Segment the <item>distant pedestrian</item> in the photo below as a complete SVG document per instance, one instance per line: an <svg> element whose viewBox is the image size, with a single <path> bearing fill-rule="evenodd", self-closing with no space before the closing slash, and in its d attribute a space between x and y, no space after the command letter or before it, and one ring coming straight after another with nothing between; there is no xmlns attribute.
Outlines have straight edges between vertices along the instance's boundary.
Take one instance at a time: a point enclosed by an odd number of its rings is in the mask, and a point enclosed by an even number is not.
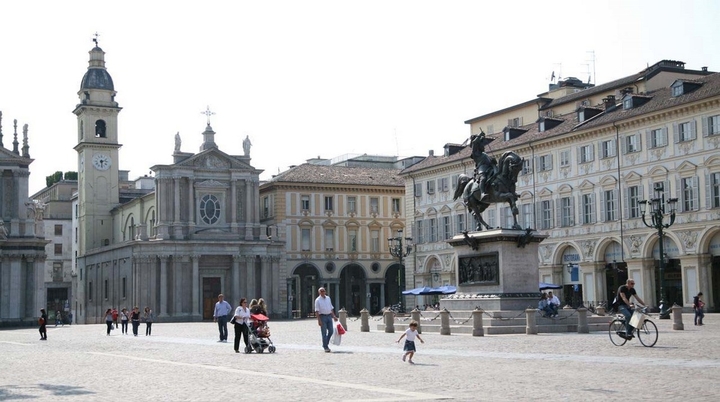
<svg viewBox="0 0 720 402"><path fill-rule="evenodd" d="M118 328L118 313L117 309L113 307L112 310L112 316L115 330L116 329Z"/></svg>
<svg viewBox="0 0 720 402"><path fill-rule="evenodd" d="M129 312L128 312L126 308L122 308L122 309L119 314L119 316L121 324L121 331L122 333L127 335L128 331Z"/></svg>
<svg viewBox="0 0 720 402"><path fill-rule="evenodd" d="M132 312L130 316L132 326L133 334L133 335L137 337L138 335L138 331L140 323L140 317L139 306L134 306Z"/></svg>
<svg viewBox="0 0 720 402"><path fill-rule="evenodd" d="M260 312L260 308L257 299L253 299L250 301L249 308L252 314L257 314Z"/></svg>
<svg viewBox="0 0 720 402"><path fill-rule="evenodd" d="M56 327L59 323L62 326L64 326L62 319L62 316L60 310L56 311L55 324Z"/></svg>
<svg viewBox="0 0 720 402"><path fill-rule="evenodd" d="M146 336L150 336L151 334L152 324L154 320L154 316L153 312L150 308L146 306L144 310L143 319L145 321L146 325Z"/></svg>
<svg viewBox="0 0 720 402"><path fill-rule="evenodd" d="M112 309L108 308L105 313L105 320L107 328L106 333L107 331L107 336L110 336L110 333L113 328L113 318Z"/></svg>
<svg viewBox="0 0 720 402"><path fill-rule="evenodd" d="M702 299L703 293L699 292L693 299L693 307L695 312L694 325L698 325L703 326L704 310L705 303Z"/></svg>
<svg viewBox="0 0 720 402"><path fill-rule="evenodd" d="M249 342L248 338L249 334L249 329L250 311L247 305L247 300L243 297L240 301L239 305L236 309L234 315L234 349L236 353L239 353L240 338L244 336L244 343L247 348Z"/></svg>
<svg viewBox="0 0 720 402"><path fill-rule="evenodd" d="M227 316L231 313L232 309L231 305L226 301L224 299L224 295L219 293L218 297L218 301L215 305L214 314L213 313L214 321L218 323L219 336L220 338L218 342L227 342L228 335L227 324Z"/></svg>
<svg viewBox="0 0 720 402"><path fill-rule="evenodd" d="M39 332L41 336L40 340L47 340L47 336L46 325L48 317L47 316L45 309L40 309L41 315L39 319L38 320L39 328Z"/></svg>
<svg viewBox="0 0 720 402"><path fill-rule="evenodd" d="M329 343L330 339L334 331L334 325L333 321L337 321L337 317L335 316L334 309L330 297L326 295L326 291L324 287L319 287L318 292L319 296L315 300L315 312L318 320L318 324L321 328L322 345L325 352L330 354Z"/></svg>
<svg viewBox="0 0 720 402"><path fill-rule="evenodd" d="M267 316L268 314L268 310L267 305L264 299L263 298L259 298L261 299L258 299L259 313L260 313Z"/></svg>
<svg viewBox="0 0 720 402"><path fill-rule="evenodd" d="M395 343L399 343L405 336L406 340L403 349L404 353L402 357L403 362L407 360L409 364L415 364L412 359L416 351L415 342L414 343L415 338L419 339L423 344L424 342L419 335L417 330L418 326L417 321L413 320L409 323L409 327L400 337Z"/></svg>

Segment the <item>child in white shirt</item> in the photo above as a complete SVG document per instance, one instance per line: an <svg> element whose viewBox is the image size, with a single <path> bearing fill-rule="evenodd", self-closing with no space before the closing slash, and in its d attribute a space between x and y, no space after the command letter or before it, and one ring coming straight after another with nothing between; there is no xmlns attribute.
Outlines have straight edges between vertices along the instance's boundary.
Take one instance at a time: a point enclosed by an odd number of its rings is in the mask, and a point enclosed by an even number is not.
<svg viewBox="0 0 720 402"><path fill-rule="evenodd" d="M404 362L408 357L408 364L414 364L412 358L416 350L415 343L414 341L416 337L423 343L425 343L419 335L417 330L418 324L415 320L410 322L409 327L401 336L396 342L398 344L403 337L407 337L403 349L404 353L402 359Z"/></svg>

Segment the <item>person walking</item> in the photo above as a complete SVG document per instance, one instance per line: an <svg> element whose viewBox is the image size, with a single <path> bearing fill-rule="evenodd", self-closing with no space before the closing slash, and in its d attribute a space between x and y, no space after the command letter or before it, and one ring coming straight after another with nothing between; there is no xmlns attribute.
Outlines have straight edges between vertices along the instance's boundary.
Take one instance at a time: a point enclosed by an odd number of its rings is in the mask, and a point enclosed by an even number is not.
<svg viewBox="0 0 720 402"><path fill-rule="evenodd" d="M326 295L326 291L324 287L319 287L318 292L319 296L315 300L315 311L319 325L321 329L322 345L325 352L330 354L329 342L334 330L333 327L334 326L333 321L337 321L337 317L335 316L334 309L330 297Z"/></svg>
<svg viewBox="0 0 720 402"><path fill-rule="evenodd" d="M130 317L132 325L133 335L137 337L138 335L138 331L140 323L140 317L139 306L134 306Z"/></svg>
<svg viewBox="0 0 720 402"><path fill-rule="evenodd" d="M41 314L40 318L38 320L39 328L39 332L41 336L40 340L47 340L47 335L46 326L48 317L46 312L45 309L40 309Z"/></svg>
<svg viewBox="0 0 720 402"><path fill-rule="evenodd" d="M152 324L154 319L154 315L151 309L147 306L146 306L144 310L143 319L145 321L146 325L146 336L150 336L151 334Z"/></svg>
<svg viewBox="0 0 720 402"><path fill-rule="evenodd" d="M106 330L107 334L107 336L110 336L110 333L113 328L113 318L112 309L108 308L105 313L105 320L107 328Z"/></svg>
<svg viewBox="0 0 720 402"><path fill-rule="evenodd" d="M423 344L425 340L422 340L417 331L418 325L417 321L412 320L409 325L408 329L404 332L396 342L397 344L406 336L406 340L403 349L404 353L402 357L402 361L405 362L408 357L408 364L415 364L412 359L416 351L416 347L414 342L415 338L419 339Z"/></svg>
<svg viewBox="0 0 720 402"><path fill-rule="evenodd" d="M116 329L118 328L118 312L116 308L114 306L112 309L112 316L115 330Z"/></svg>
<svg viewBox="0 0 720 402"><path fill-rule="evenodd" d="M698 326L698 325L702 326L703 325L704 312L704 308L705 304L702 299L703 293L699 292L693 299L693 307L695 312L694 325Z"/></svg>
<svg viewBox="0 0 720 402"><path fill-rule="evenodd" d="M239 353L240 338L244 336L244 343L247 348L249 341L248 337L249 335L249 330L250 310L247 305L247 300L243 298L239 301L239 305L236 309L234 315L234 349L236 353Z"/></svg>
<svg viewBox="0 0 720 402"><path fill-rule="evenodd" d="M218 297L218 301L215 305L214 314L214 321L218 323L219 336L220 338L218 342L227 342L228 335L227 324L227 316L231 313L232 309L231 305L226 301L224 299L224 295L219 293Z"/></svg>
<svg viewBox="0 0 720 402"><path fill-rule="evenodd" d="M126 308L122 308L121 312L119 314L121 325L121 331L122 333L127 335L128 331L128 320L129 322L128 312Z"/></svg>
<svg viewBox="0 0 720 402"><path fill-rule="evenodd" d="M62 321L62 316L60 311L58 309L56 312L55 322L55 326L56 328L59 323L61 326L65 326L64 325Z"/></svg>

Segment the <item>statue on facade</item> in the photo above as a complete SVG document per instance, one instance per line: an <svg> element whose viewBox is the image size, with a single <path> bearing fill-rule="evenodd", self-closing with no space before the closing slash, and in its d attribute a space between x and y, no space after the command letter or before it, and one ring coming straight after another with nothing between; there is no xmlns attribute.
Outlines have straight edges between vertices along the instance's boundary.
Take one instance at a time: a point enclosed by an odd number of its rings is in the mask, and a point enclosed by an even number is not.
<svg viewBox="0 0 720 402"><path fill-rule="evenodd" d="M246 136L242 143L244 152L244 156L250 156L250 149L252 145L251 140L250 142L249 136Z"/></svg>
<svg viewBox="0 0 720 402"><path fill-rule="evenodd" d="M174 151L176 152L180 152L181 146L181 138L179 134L179 132L177 132L175 136L175 146Z"/></svg>
<svg viewBox="0 0 720 402"><path fill-rule="evenodd" d="M485 137L484 133L471 136L470 141L472 149L471 157L475 163L475 168L473 177L463 174L459 175L454 197L454 201L462 196L463 202L474 217L477 223L476 231L482 230L483 225L487 230L491 229L481 216L482 212L492 204L496 203L507 202L513 214L514 222L512 229L522 229L518 223L517 218L519 213L516 202L519 197L515 192L518 175L522 168L523 159L512 151L504 152L499 161L497 161L485 153L485 146L495 139Z"/></svg>

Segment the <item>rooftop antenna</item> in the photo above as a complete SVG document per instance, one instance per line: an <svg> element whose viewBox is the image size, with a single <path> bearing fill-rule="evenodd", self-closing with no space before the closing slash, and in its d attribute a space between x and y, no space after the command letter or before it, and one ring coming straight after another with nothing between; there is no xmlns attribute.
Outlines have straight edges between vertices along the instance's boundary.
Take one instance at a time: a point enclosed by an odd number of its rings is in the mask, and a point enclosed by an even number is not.
<svg viewBox="0 0 720 402"><path fill-rule="evenodd" d="M93 34L94 38L92 39L95 44L96 47L99 47L98 42L98 37L101 35L96 31L94 35Z"/></svg>
<svg viewBox="0 0 720 402"><path fill-rule="evenodd" d="M596 85L597 85L596 75L595 60L596 62L595 53L593 49L592 51L588 51L586 52L591 54L590 55L591 59L589 60L592 64L592 83Z"/></svg>
<svg viewBox="0 0 720 402"><path fill-rule="evenodd" d="M557 67L553 72L553 76L556 69L558 71L557 80L558 81L562 80L562 63L555 63L552 65Z"/></svg>

